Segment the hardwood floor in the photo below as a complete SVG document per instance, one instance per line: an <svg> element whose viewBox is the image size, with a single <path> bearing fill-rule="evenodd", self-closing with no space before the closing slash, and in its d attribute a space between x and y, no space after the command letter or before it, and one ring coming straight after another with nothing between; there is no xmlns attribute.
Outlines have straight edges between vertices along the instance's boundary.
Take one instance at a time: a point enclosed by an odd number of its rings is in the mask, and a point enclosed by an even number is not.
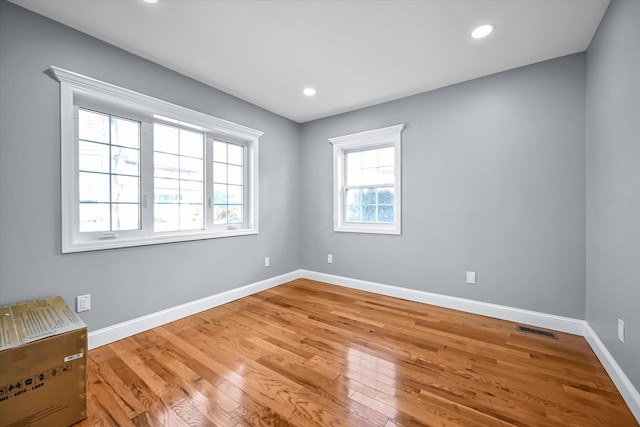
<svg viewBox="0 0 640 427"><path fill-rule="evenodd" d="M301 279L90 351L89 356L89 418L77 426L416 426L638 426L633 416L583 337L560 333L556 339L517 332L513 323Z"/></svg>

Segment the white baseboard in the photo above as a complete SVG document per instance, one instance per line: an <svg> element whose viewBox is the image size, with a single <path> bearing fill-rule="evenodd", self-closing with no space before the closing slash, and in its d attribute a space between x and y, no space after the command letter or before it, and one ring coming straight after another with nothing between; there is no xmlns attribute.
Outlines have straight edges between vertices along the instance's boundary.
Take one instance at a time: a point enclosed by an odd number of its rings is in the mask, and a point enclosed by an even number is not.
<svg viewBox="0 0 640 427"><path fill-rule="evenodd" d="M637 420L640 424L640 394L634 386L603 343L587 322L585 328L585 332L584 336L605 369L620 392L622 396Z"/></svg>
<svg viewBox="0 0 640 427"><path fill-rule="evenodd" d="M433 305L525 324L583 336L585 322L581 320L500 305L411 289L350 278L312 271L302 270L301 277L370 292Z"/></svg>
<svg viewBox="0 0 640 427"><path fill-rule="evenodd" d="M163 310L94 331L88 334L88 346L90 350L162 325L218 306L291 281L300 277L300 269L292 272L281 275L200 299Z"/></svg>

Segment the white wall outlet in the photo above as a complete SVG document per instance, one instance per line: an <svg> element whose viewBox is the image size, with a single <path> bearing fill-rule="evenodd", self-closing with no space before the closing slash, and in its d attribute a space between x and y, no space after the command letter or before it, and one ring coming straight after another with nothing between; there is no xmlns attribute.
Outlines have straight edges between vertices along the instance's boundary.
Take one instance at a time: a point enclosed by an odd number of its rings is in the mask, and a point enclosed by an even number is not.
<svg viewBox="0 0 640 427"><path fill-rule="evenodd" d="M76 300L77 304L77 311L78 313L90 310L91 308L91 298L90 294L86 294L86 295L77 296Z"/></svg>
<svg viewBox="0 0 640 427"><path fill-rule="evenodd" d="M265 257L264 261L264 265L265 267L269 267L270 265L270 259L269 257Z"/></svg>
<svg viewBox="0 0 640 427"><path fill-rule="evenodd" d="M466 274L466 283L469 284L476 284L476 273L471 271L467 271Z"/></svg>
<svg viewBox="0 0 640 427"><path fill-rule="evenodd" d="M327 257L327 263L332 264L333 262L333 256L332 254L328 254Z"/></svg>
<svg viewBox="0 0 640 427"><path fill-rule="evenodd" d="M618 320L618 339L623 343L625 342L624 331L624 324L623 320L619 319Z"/></svg>

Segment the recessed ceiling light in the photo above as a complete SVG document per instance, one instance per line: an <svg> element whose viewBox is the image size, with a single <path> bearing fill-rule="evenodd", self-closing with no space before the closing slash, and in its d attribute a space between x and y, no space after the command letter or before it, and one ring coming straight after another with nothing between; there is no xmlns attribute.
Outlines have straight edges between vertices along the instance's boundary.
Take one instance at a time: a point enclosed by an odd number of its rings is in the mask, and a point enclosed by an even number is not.
<svg viewBox="0 0 640 427"><path fill-rule="evenodd" d="M308 87L303 90L303 94L306 96L310 97L315 95L316 94L316 90L314 88Z"/></svg>
<svg viewBox="0 0 640 427"><path fill-rule="evenodd" d="M143 2L151 4L157 3L160 0L143 0Z"/></svg>
<svg viewBox="0 0 640 427"><path fill-rule="evenodd" d="M489 24L485 24L479 26L472 31L471 36L472 38L477 39L483 38L489 35L494 29L494 25Z"/></svg>

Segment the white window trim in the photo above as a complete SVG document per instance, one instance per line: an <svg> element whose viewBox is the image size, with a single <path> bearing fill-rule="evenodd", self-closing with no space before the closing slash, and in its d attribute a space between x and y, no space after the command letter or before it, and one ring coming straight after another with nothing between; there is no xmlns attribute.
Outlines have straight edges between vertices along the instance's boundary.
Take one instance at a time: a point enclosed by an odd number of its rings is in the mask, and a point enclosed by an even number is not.
<svg viewBox="0 0 640 427"><path fill-rule="evenodd" d="M401 198L402 193L401 180L401 133L405 124L398 125L357 133L328 139L333 146L334 217L334 232L346 232L401 235L401 229L402 207ZM395 165L394 169L395 175L395 211L393 223L355 223L345 221L345 170L345 152L356 149L372 148L392 145L395 150Z"/></svg>
<svg viewBox="0 0 640 427"><path fill-rule="evenodd" d="M262 132L155 98L56 67L51 65L49 72L60 84L61 130L61 196L62 230L62 252L67 253L205 239L255 234L259 233L258 191L259 187L258 158L258 142ZM152 118L156 117L161 120L189 126L196 125L212 137L225 142L244 144L247 148L248 192L248 210L243 228L231 229L213 229L189 231L154 233L129 237L124 233L114 239L87 242L77 238L78 210L77 191L74 190L78 171L74 118L74 108L81 99L126 110ZM141 199L144 214L144 204L153 203L153 195L143 195ZM205 203L205 211L209 211L209 204Z"/></svg>

